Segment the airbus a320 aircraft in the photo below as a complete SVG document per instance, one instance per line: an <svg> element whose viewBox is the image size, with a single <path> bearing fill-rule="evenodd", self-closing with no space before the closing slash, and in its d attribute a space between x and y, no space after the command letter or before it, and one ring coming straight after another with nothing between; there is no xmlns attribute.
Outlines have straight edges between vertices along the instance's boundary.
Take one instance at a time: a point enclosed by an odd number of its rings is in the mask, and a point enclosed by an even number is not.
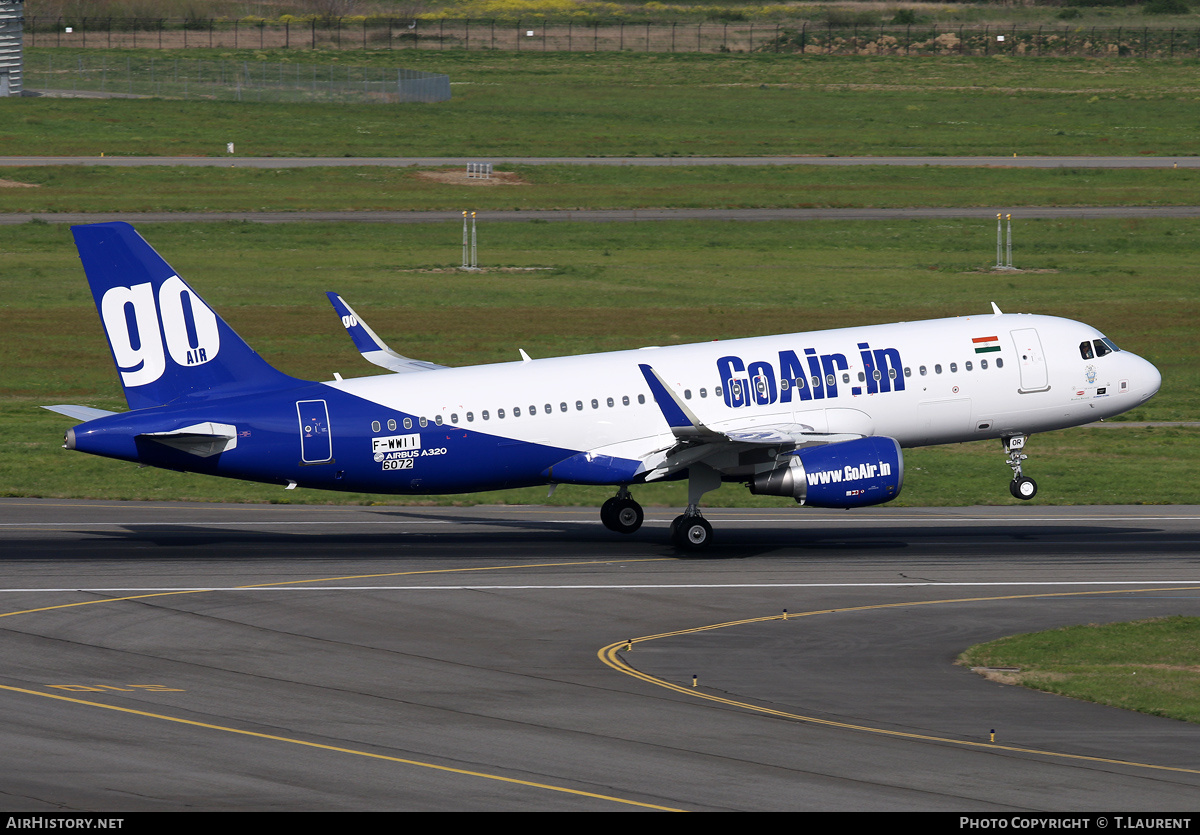
<svg viewBox="0 0 1200 835"><path fill-rule="evenodd" d="M713 533L699 509L701 497L725 481L744 482L753 493L792 497L802 506L842 508L876 505L896 498L904 480L902 448L998 438L1008 455L1013 496L1030 500L1038 488L1021 470L1026 439L1033 433L1080 425L1128 411L1159 391L1158 369L1083 323L1040 315L991 314L547 359L541 359L455 369L410 359L391 351L337 294L327 294L362 356L391 373L317 383L293 378L273 368L246 344L127 223L105 223L72 228L130 410L119 414L82 406L45 407L84 422L66 431L65 448L149 465L294 487L401 494L437 494L556 484L613 485L617 493L601 507L601 520L612 532L633 533L644 516L629 487L665 479L688 479L688 507L671 525L672 540L682 548L703 548Z"/></svg>

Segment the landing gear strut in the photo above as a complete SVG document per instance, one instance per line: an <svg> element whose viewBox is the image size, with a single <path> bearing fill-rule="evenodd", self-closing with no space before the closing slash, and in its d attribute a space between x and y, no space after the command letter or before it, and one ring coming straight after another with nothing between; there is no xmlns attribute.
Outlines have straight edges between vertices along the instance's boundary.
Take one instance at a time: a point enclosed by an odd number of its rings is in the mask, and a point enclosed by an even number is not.
<svg viewBox="0 0 1200 835"><path fill-rule="evenodd" d="M699 503L703 494L719 488L721 483L720 474L710 466L703 464L696 464L689 467L688 476L689 503L683 514L672 521L670 534L673 544L682 549L698 551L707 548L711 542L713 533L711 525L703 517L699 509Z"/></svg>
<svg viewBox="0 0 1200 835"><path fill-rule="evenodd" d="M1001 439L1007 453L1008 463L1013 471L1013 479L1010 484L1010 492L1016 498L1024 500L1032 499L1037 494L1037 486L1034 480L1022 475L1022 462L1028 458L1022 451L1028 436L1022 435L1017 435Z"/></svg>
<svg viewBox="0 0 1200 835"><path fill-rule="evenodd" d="M622 486L616 495L605 502L601 508L601 519L606 528L612 531L624 534L631 534L640 528L644 519L644 514L640 505L633 500L626 486Z"/></svg>

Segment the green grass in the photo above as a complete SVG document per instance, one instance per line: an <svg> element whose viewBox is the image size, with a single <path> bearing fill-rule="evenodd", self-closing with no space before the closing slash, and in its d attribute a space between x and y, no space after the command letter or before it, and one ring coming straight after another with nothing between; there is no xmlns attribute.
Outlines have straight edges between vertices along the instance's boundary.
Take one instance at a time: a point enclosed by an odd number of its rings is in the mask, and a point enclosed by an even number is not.
<svg viewBox="0 0 1200 835"><path fill-rule="evenodd" d="M0 187L0 212L231 211L578 209L681 207L686 208L982 206L1192 205L1200 192L1200 170L952 168L765 166L503 166L496 170L518 175L520 183L467 184L436 181L425 175L447 172L377 167L281 169L67 166L0 169L0 179L37 187ZM448 172L461 175L465 169L456 167Z"/></svg>
<svg viewBox="0 0 1200 835"><path fill-rule="evenodd" d="M1196 60L1155 61L1072 58L896 57L602 53L519 54L460 51L273 52L188 50L189 57L395 65L450 74L455 98L448 103L392 105L257 104L192 101L11 98L0 101L0 155L222 155L229 140L248 156L572 155L603 156L934 154L1122 154L1191 155L1200 153L1200 136L1193 119L1197 99ZM112 61L146 60L152 51L113 51Z"/></svg>
<svg viewBox="0 0 1200 835"><path fill-rule="evenodd" d="M450 365L508 361L522 348L536 357L985 312L993 299L1009 312L1045 312L1088 321L1159 366L1165 376L1162 393L1128 417L1144 420L1194 420L1200 412L1199 334L1200 300L1193 276L1198 232L1189 220L1025 222L1017 226L1017 265L1045 272L993 275L994 227L985 222L945 221L762 223L480 224L481 275L452 270L460 255L461 225L260 224L244 223L144 225L141 232L256 349L285 372L317 380L374 373L354 351L322 295L323 290L339 290L393 347L410 355ZM66 227L36 223L7 228L0 249L4 327L0 332L0 432L0 484L8 495L269 501L392 501L383 497L292 491L147 469L63 451L60 434L72 422L37 408L41 404L76 403L125 409L92 301ZM1034 437L1028 470L1041 484L1036 503L1200 503L1198 431L1189 429L1079 429ZM1009 473L997 443L910 450L906 454L907 478L900 505L1014 504L1005 486ZM684 504L682 484L639 489L638 498L649 504ZM544 502L544 489L450 498L471 501ZM788 504L787 500L751 498L741 487L726 486L711 504ZM611 490L564 487L552 502L594 504Z"/></svg>
<svg viewBox="0 0 1200 835"><path fill-rule="evenodd" d="M1191 722L1200 722L1200 670L1195 663L1200 654L1200 617L1170 617L1127 623L1081 625L1032 634L1018 635L973 647L960 656L959 664L986 667L1019 667L1021 672L1001 675L999 680L1089 701Z"/></svg>

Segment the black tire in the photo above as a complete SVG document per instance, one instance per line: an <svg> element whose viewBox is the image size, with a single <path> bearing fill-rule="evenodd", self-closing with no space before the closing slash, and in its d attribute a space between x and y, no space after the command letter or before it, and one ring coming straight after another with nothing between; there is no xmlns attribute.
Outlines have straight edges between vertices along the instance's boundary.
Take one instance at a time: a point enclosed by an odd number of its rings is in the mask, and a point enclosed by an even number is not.
<svg viewBox="0 0 1200 835"><path fill-rule="evenodd" d="M611 531L619 531L616 526L617 506L619 501L616 497L612 497L604 502L600 510L600 517L603 525Z"/></svg>
<svg viewBox="0 0 1200 835"><path fill-rule="evenodd" d="M672 542L677 545L679 544L678 535L679 526L684 522L686 517L681 515L672 520L669 530L669 537Z"/></svg>
<svg viewBox="0 0 1200 835"><path fill-rule="evenodd" d="M1015 498L1023 500L1029 500L1035 497L1038 489L1036 483L1032 478L1022 477L1012 481L1010 484L1010 492Z"/></svg>

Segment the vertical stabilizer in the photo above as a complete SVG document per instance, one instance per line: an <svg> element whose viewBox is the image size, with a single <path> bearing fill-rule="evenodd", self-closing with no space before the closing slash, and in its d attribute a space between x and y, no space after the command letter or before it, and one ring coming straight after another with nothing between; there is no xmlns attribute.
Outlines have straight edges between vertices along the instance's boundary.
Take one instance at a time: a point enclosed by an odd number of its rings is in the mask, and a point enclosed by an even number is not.
<svg viewBox="0 0 1200 835"><path fill-rule="evenodd" d="M71 227L130 409L141 409L165 404L187 396L224 396L295 385L300 382L274 369L243 341L175 272L167 262L127 223L117 222Z"/></svg>

